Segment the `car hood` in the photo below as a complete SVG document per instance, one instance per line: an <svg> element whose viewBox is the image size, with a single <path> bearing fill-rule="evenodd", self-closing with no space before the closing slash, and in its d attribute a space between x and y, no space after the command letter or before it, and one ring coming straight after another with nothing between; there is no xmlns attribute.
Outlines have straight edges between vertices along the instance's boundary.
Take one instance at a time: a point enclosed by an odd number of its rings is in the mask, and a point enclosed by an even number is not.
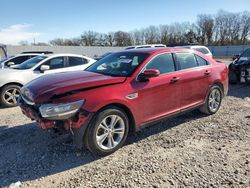
<svg viewBox="0 0 250 188"><path fill-rule="evenodd" d="M83 90L101 86L121 83L125 81L127 77L116 77L108 76L96 73L83 71L77 71L75 72L70 72L60 73L49 75L43 76L32 81L25 85L26 86L22 89L27 89L30 93L32 97L32 102L39 103L41 103L48 102L51 98L52 97L56 95L61 95L70 92L79 90Z"/></svg>
<svg viewBox="0 0 250 188"><path fill-rule="evenodd" d="M236 60L234 64L237 65L250 65L250 59L242 59L244 60L239 59L237 62Z"/></svg>
<svg viewBox="0 0 250 188"><path fill-rule="evenodd" d="M12 74L10 73L14 74L12 73L17 73L24 72L24 70L15 69L9 68L2 68L4 69L0 70L0 72L1 70L0 75Z"/></svg>

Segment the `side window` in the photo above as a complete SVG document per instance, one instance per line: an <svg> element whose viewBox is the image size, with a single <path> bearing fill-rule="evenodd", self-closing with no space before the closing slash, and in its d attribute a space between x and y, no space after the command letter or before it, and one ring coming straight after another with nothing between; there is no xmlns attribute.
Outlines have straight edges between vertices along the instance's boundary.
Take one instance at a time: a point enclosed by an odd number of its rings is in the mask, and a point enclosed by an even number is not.
<svg viewBox="0 0 250 188"><path fill-rule="evenodd" d="M160 75L161 74L167 73L175 71L175 65L173 59L172 54L168 53L164 54L162 54L155 57L147 64L146 69L157 69L160 71Z"/></svg>
<svg viewBox="0 0 250 188"><path fill-rule="evenodd" d="M89 63L88 62L86 59L78 57L68 57L69 61L69 66L68 64L69 67L74 66L81 65Z"/></svg>
<svg viewBox="0 0 250 188"><path fill-rule="evenodd" d="M176 53L177 61L179 62L180 68L181 70L186 69L187 69L191 68L196 67L198 66L194 54L190 53Z"/></svg>
<svg viewBox="0 0 250 188"><path fill-rule="evenodd" d="M54 59L49 60L42 65L49 65L50 66L50 70L61 68L64 68L64 57L55 57L57 58L52 58Z"/></svg>
<svg viewBox="0 0 250 188"><path fill-rule="evenodd" d="M199 56L195 55L197 62L199 66L203 66L208 65L208 62L204 59Z"/></svg>
<svg viewBox="0 0 250 188"><path fill-rule="evenodd" d="M6 65L10 62L12 62L16 64L16 65L19 64L20 64L29 59L29 56L18 56L20 57L16 57L12 59L7 62L6 61Z"/></svg>

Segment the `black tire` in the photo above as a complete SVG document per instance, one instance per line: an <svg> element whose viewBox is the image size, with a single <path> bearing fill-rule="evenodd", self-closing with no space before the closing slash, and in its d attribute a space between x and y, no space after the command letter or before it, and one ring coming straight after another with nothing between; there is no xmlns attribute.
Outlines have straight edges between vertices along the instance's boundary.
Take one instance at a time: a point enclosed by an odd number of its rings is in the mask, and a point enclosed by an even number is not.
<svg viewBox="0 0 250 188"><path fill-rule="evenodd" d="M239 80L238 81L238 77L237 74L233 71L229 71L229 83L232 84L237 84Z"/></svg>
<svg viewBox="0 0 250 188"><path fill-rule="evenodd" d="M114 106L110 106L110 107L104 109L96 114L90 122L84 136L84 143L87 149L91 151L93 153L101 156L105 156L110 154L114 152L120 148L124 143L126 140L129 130L129 123L128 118L125 112L121 109ZM120 140L118 144L112 148L111 149L107 148L105 149L103 148L98 144L97 137L101 128L100 129L101 122L106 121L111 116L120 117L119 122L116 123L124 122L124 132L123 136L119 137ZM102 143L104 142L108 142L108 136ZM117 136L116 133L113 133L113 137Z"/></svg>
<svg viewBox="0 0 250 188"><path fill-rule="evenodd" d="M220 108L223 96L222 89L217 85L215 85L211 87L207 97L206 100L205 104L199 109L202 113L209 115L215 114L219 109ZM211 98L210 97L213 93L214 92L219 95L218 100L214 100L217 102L218 102L218 106L215 106L217 107L213 109L211 106L212 106L212 103L209 102Z"/></svg>
<svg viewBox="0 0 250 188"><path fill-rule="evenodd" d="M19 95L21 87L20 86L11 84L12 85L7 85L2 88L0 94L0 102L3 107L13 107L17 106L16 96L17 97ZM12 92L10 91L13 91L12 96L12 97L6 94L8 93L6 92L10 93ZM16 95L14 95L14 91L16 91ZM6 98L9 96L11 98Z"/></svg>

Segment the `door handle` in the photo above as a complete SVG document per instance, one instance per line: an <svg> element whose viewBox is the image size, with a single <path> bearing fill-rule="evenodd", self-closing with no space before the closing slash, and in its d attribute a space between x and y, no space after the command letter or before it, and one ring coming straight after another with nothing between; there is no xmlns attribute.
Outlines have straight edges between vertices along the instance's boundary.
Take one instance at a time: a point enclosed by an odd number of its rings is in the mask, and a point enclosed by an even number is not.
<svg viewBox="0 0 250 188"><path fill-rule="evenodd" d="M180 80L180 78L178 77L173 77L170 81L170 83L174 83Z"/></svg>
<svg viewBox="0 0 250 188"><path fill-rule="evenodd" d="M211 71L210 70L206 70L204 73L204 75L210 75Z"/></svg>

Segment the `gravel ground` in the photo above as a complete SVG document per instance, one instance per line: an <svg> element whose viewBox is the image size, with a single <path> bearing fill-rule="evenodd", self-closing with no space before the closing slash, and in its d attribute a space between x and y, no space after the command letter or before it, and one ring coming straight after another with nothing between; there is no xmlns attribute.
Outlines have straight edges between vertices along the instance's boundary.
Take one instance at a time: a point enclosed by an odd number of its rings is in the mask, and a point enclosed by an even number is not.
<svg viewBox="0 0 250 188"><path fill-rule="evenodd" d="M85 149L80 151L66 144L67 138L63 136L56 136L38 128L36 124L25 118L18 108L0 109L0 187L7 187L13 182L12 187L18 187L21 181L21 187L189 187L250 187L250 97L250 86L244 85L230 86L229 95L224 98L221 108L215 115L205 116L196 111L163 122L143 130L129 137L126 145L112 155L101 158L95 157Z"/></svg>

